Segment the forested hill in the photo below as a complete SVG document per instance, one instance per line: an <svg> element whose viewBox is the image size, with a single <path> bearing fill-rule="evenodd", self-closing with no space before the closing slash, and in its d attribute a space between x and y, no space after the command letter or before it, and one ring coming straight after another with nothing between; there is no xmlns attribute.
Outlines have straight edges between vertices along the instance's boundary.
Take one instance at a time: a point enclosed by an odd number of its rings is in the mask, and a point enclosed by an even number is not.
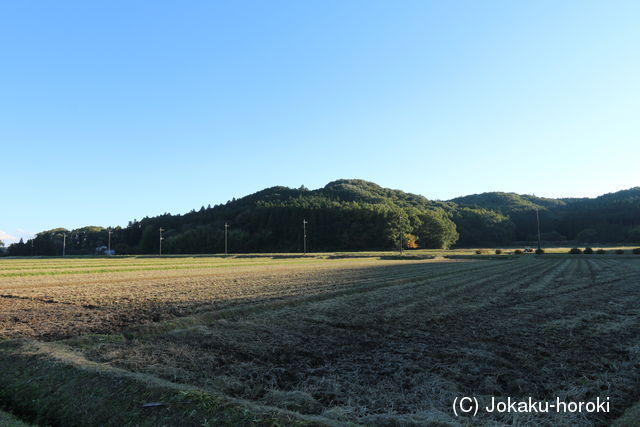
<svg viewBox="0 0 640 427"><path fill-rule="evenodd" d="M607 194L594 198L572 198L552 199L512 193L492 192L461 197L451 200L458 205L491 210L508 217L514 228L512 240L534 240L536 232L535 209L539 211L543 239L553 241L571 240L586 243L602 242L607 243L640 243L640 186L629 189Z"/></svg>
<svg viewBox="0 0 640 427"><path fill-rule="evenodd" d="M118 253L157 253L159 249L159 228L163 229L163 253L219 253L224 251L224 224L229 223L229 251L234 252L280 252L301 251L303 246L303 220L307 221L307 244L310 251L359 250L388 249L398 246L401 240L404 247L440 248L455 246L482 246L505 245L518 241L533 241L536 236L535 210L539 210L543 240L551 241L576 240L583 242L640 242L640 187L601 196L594 199L550 199L512 193L487 193L462 197L445 202L429 200L422 196L384 188L367 180L336 180L319 189L272 187L227 203L192 211L183 215L163 215L131 221L127 227L113 227L111 237L112 247ZM39 233L35 239L9 246L10 255L56 255L61 253L62 235L66 234L66 254L95 253L96 248L108 244L107 229L102 227L86 227L76 230L55 229Z"/></svg>

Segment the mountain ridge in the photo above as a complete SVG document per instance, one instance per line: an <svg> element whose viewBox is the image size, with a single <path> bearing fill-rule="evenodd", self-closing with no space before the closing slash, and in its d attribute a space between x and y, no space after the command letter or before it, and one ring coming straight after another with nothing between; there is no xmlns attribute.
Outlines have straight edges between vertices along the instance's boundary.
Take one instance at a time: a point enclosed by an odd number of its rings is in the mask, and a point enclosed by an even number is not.
<svg viewBox="0 0 640 427"><path fill-rule="evenodd" d="M534 215L537 210L540 217L543 239L553 241L579 240L589 242L640 242L640 187L633 187L593 198L547 198L509 192L488 192L458 197L447 201L431 200L421 195L383 187L375 183L359 179L337 179L318 189L310 190L303 186L296 189L283 186L273 186L225 203L178 215L164 214L132 221L125 227L112 227L112 240L117 253L152 253L158 251L159 229L164 228L164 253L206 253L221 252L224 244L224 223L230 224L229 237L236 245L234 252L284 252L301 250L301 225L303 219L308 221L310 247L316 250L354 250L387 249L399 246L429 248L459 246L492 246L536 239L537 227ZM11 255L54 254L59 252L61 234L67 234L67 253L94 253L96 247L107 244L105 228L93 226L70 230L60 228L41 232L30 242L11 245L9 251Z"/></svg>

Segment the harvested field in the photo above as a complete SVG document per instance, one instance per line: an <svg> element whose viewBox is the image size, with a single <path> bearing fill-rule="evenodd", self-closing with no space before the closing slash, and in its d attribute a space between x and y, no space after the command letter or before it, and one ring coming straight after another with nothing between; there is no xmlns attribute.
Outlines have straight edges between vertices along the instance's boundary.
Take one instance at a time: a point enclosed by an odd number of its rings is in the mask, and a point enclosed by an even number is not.
<svg viewBox="0 0 640 427"><path fill-rule="evenodd" d="M546 255L540 256L418 260L341 259L267 260L234 260L196 261L198 268L70 274L0 276L0 336L5 338L28 337L55 342L56 348L67 348L73 363L137 373L140 377L189 387L245 405L253 411L263 408L295 415L289 422L423 425L433 422L459 424L451 408L455 397L474 396L486 403L492 397L521 399L583 401L610 397L611 413L573 413L503 414L480 412L477 418L464 418L464 422L517 424L594 425L610 424L628 409L627 418L640 398L640 257ZM3 363L18 365L17 354L45 354L34 350L16 350L24 345L0 348ZM44 271L59 264L43 265L33 261L24 271ZM4 265L0 271L18 271L15 265ZM10 406L12 399L0 396Z"/></svg>
<svg viewBox="0 0 640 427"><path fill-rule="evenodd" d="M87 265L83 259L47 263L44 267L33 261L9 260L1 271L17 271L13 264L26 263L25 273L40 268L43 274L0 277L0 338L31 337L48 340L64 338L89 333L104 333L118 332L127 327L193 314L203 311L221 310L234 306L248 307L291 298L302 298L342 291L362 285L376 285L391 280L400 280L409 274L403 271L407 263L428 263L433 261L382 261L374 259L345 259L328 261L314 258L292 261L284 260L233 260L216 259L208 263L195 258L182 261L181 266L186 267L193 263L194 268L173 269L162 259L157 259L151 270L147 269L149 261L142 258L141 267L127 259L131 271L121 272L76 274L77 264ZM379 282L381 274L376 270L389 268L389 278ZM106 260L94 260L102 264ZM120 265L122 260L113 260Z"/></svg>

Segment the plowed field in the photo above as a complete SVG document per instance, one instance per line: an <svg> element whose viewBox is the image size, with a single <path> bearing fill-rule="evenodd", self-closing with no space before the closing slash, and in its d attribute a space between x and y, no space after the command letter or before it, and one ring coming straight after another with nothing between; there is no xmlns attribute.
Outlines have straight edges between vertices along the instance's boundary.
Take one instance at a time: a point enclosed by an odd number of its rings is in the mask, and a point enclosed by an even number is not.
<svg viewBox="0 0 640 427"><path fill-rule="evenodd" d="M40 340L59 340L91 361L233 398L312 417L321 423L350 423L393 425L424 425L431 422L572 425L600 425L612 422L640 399L640 257L546 255L518 257L383 261L379 259L235 261L203 262L195 268L151 270L66 274L0 275L0 337L31 337ZM609 397L612 409L607 413L480 413L474 418L456 418L451 407L455 397L472 396L487 404L491 398L587 401ZM52 271L55 265L32 265L21 272ZM88 333L111 334L107 337L79 337ZM95 267L75 266L87 270Z"/></svg>

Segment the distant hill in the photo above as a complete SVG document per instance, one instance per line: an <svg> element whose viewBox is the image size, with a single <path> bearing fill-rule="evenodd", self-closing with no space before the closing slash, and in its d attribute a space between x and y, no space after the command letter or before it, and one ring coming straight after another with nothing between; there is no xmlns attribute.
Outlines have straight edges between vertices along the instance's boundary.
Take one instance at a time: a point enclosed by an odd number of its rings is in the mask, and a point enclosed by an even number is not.
<svg viewBox="0 0 640 427"><path fill-rule="evenodd" d="M486 193L469 195L452 199L452 201L460 205L478 207L493 210L504 214L535 209L551 209L566 205L568 203L562 199L556 199L544 198L528 195L522 195L514 193L494 192L488 192Z"/></svg>
<svg viewBox="0 0 640 427"><path fill-rule="evenodd" d="M640 242L640 186L629 189L607 194L594 198L574 198L552 199L512 193L492 192L472 195L456 198L451 201L462 207L471 207L491 210L509 217L514 226L514 240L534 240L536 231L535 210L539 210L543 235L549 240L575 240L587 243L592 242L603 242L607 243L622 242L635 243Z"/></svg>
<svg viewBox="0 0 640 427"><path fill-rule="evenodd" d="M513 193L492 192L461 197L446 201L432 201L423 196L383 187L371 182L355 179L339 179L315 190L304 188L272 187L224 204L204 207L182 215L165 214L131 221L126 228L113 227L111 237L112 247L119 253L157 253L159 248L159 228L163 229L163 253L219 253L224 251L224 224L229 224L228 246L232 252L281 252L301 251L303 246L303 220L307 221L307 244L310 251L360 250L390 249L402 243L404 247L443 248L454 246L483 246L506 245L519 241L532 241L536 239L536 208L539 213L543 239L550 241L576 240L586 243L640 242L640 186L595 198L551 199ZM62 233L66 234L67 254L94 253L96 247L108 244L107 229L102 227L86 227L76 230L55 229L39 233L33 241L10 245L10 255L52 255L61 253Z"/></svg>

